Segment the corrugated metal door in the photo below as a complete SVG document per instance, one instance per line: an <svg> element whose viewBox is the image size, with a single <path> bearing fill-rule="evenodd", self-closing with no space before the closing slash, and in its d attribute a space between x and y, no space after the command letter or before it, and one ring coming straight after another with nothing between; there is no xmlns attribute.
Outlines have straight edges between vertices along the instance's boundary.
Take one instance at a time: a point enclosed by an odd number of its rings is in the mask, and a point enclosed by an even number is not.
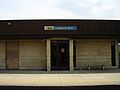
<svg viewBox="0 0 120 90"><path fill-rule="evenodd" d="M6 69L18 69L18 62L19 64L18 60L19 56L18 46L18 42L16 41L7 41L6 44Z"/></svg>

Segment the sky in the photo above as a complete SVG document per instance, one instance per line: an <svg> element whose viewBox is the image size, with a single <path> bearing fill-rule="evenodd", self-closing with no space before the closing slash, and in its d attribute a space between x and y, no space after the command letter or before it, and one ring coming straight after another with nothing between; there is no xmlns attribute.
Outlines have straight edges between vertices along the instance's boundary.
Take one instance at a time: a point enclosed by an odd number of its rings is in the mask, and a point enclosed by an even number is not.
<svg viewBox="0 0 120 90"><path fill-rule="evenodd" d="M107 19L120 20L120 0L0 0L0 20L5 20L22 19Z"/></svg>

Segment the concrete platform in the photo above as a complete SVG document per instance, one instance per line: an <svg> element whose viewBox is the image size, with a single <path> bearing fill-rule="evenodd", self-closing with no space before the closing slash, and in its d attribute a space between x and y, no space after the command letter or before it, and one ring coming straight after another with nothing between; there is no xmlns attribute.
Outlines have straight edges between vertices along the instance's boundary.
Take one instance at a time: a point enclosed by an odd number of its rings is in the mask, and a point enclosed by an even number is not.
<svg viewBox="0 0 120 90"><path fill-rule="evenodd" d="M32 74L28 74L20 73L22 74L8 73L0 73L0 86L87 86L104 85L120 85L120 73L44 73Z"/></svg>

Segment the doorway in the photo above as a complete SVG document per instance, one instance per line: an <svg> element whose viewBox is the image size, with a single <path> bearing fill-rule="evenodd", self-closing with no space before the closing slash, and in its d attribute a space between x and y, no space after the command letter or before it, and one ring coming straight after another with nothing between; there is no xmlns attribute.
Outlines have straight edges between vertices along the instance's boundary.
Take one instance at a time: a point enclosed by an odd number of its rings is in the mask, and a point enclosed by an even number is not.
<svg viewBox="0 0 120 90"><path fill-rule="evenodd" d="M18 64L19 64L18 60L19 56L18 47L18 42L16 41L7 41L6 44L6 69L18 69Z"/></svg>
<svg viewBox="0 0 120 90"><path fill-rule="evenodd" d="M115 44L114 40L111 44L111 62L112 66L116 66L116 52L115 48Z"/></svg>
<svg viewBox="0 0 120 90"><path fill-rule="evenodd" d="M54 70L69 70L69 40L51 40L51 69Z"/></svg>

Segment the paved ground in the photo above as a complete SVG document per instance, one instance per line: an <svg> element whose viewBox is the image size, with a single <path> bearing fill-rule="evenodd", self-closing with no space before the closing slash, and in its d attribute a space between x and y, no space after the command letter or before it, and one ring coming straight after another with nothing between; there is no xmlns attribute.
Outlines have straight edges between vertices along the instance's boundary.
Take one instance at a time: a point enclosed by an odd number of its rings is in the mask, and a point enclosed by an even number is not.
<svg viewBox="0 0 120 90"><path fill-rule="evenodd" d="M22 74L8 73L0 73L0 86L86 86L103 85L120 85L120 74L119 72L113 73L74 73L76 72L72 73L62 73L58 72L60 73L37 73L33 74L35 73L26 74L20 73Z"/></svg>

